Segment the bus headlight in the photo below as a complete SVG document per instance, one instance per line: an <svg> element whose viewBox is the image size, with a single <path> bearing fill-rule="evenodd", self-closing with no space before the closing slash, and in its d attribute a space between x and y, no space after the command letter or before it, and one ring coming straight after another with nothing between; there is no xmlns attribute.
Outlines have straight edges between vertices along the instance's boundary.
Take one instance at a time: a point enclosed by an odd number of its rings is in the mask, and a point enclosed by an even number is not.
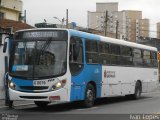
<svg viewBox="0 0 160 120"><path fill-rule="evenodd" d="M62 84L61 81L57 81L52 87L52 90L57 90L61 88L62 88Z"/></svg>
<svg viewBox="0 0 160 120"><path fill-rule="evenodd" d="M55 80L51 90L53 90L54 91L64 87L66 83L66 80Z"/></svg>
<svg viewBox="0 0 160 120"><path fill-rule="evenodd" d="M8 83L9 88L13 89L14 91L16 88L16 86L10 79Z"/></svg>

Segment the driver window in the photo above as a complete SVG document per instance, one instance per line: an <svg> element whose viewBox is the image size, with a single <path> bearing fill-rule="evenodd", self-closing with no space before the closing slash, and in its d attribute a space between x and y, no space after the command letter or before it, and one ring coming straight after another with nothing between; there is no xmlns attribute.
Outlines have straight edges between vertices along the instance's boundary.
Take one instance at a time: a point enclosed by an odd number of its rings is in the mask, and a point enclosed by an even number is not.
<svg viewBox="0 0 160 120"><path fill-rule="evenodd" d="M75 37L71 37L70 44L70 54L69 52L70 56L70 62L79 63L83 63L83 55L82 42L81 38ZM76 44L79 44L79 46L77 49ZM80 50L77 50L78 49Z"/></svg>
<svg viewBox="0 0 160 120"><path fill-rule="evenodd" d="M82 69L83 67L83 47L81 38L77 37L71 37L70 42L70 50L69 54L70 64L70 70L72 75L78 74Z"/></svg>

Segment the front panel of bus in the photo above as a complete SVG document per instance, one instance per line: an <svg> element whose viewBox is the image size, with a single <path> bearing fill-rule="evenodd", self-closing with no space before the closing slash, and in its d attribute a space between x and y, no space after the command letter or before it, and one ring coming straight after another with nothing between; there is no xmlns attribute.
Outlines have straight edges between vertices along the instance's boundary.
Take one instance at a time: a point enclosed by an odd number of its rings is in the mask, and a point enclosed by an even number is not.
<svg viewBox="0 0 160 120"><path fill-rule="evenodd" d="M50 30L42 29L40 30L35 30L21 31L16 33L15 36L13 48L11 55L9 69L9 75L8 79L10 100L23 100L44 101L69 101L70 99L69 94L70 96L70 79L71 79L69 74L67 65L68 37L68 32L65 30Z"/></svg>

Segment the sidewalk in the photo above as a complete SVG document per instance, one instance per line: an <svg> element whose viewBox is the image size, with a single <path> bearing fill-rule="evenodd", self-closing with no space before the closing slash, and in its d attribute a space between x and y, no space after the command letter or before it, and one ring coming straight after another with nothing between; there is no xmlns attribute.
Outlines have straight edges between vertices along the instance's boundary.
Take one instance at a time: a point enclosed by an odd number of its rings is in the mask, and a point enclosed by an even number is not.
<svg viewBox="0 0 160 120"><path fill-rule="evenodd" d="M0 100L0 107L3 106L5 106L5 101L4 100Z"/></svg>
<svg viewBox="0 0 160 120"><path fill-rule="evenodd" d="M35 103L32 101L14 101L13 105L14 103L14 106L24 105L28 105L33 104ZM3 107L8 107L6 106L5 105L5 100L0 99L0 108Z"/></svg>

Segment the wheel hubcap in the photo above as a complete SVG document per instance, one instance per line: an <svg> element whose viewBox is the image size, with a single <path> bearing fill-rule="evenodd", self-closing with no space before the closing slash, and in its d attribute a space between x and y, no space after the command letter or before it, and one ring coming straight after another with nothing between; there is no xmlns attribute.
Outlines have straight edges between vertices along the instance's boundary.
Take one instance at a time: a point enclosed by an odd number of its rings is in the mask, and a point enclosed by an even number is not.
<svg viewBox="0 0 160 120"><path fill-rule="evenodd" d="M87 98L89 101L93 101L94 96L92 90L88 90L87 93Z"/></svg>
<svg viewBox="0 0 160 120"><path fill-rule="evenodd" d="M141 93L139 88L137 91L137 98L138 96L139 98Z"/></svg>

